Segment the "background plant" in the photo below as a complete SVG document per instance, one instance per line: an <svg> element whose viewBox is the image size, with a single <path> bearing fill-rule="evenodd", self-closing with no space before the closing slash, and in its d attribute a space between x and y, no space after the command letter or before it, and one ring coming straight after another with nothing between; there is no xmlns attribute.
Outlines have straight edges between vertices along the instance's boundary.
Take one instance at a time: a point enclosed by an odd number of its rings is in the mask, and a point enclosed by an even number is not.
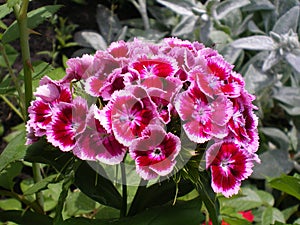
<svg viewBox="0 0 300 225"><path fill-rule="evenodd" d="M78 49L76 55L104 48L113 41L120 39L128 40L136 36L157 41L166 36L177 36L181 38L200 41L209 46L214 47L231 63L235 64L235 70L244 75L248 91L254 93L257 97L255 104L259 106L260 128L260 156L262 163L256 166L252 179L244 183L241 195L228 199L215 195L200 207L197 203L198 192L186 184L167 182L142 190L140 195L149 199L141 206L135 206L141 210L150 207L148 211L140 212L133 217L123 219L112 223L119 224L165 224L166 217L158 212L169 207L153 207L162 204L151 199L159 199L172 205L176 195L182 202L169 209L168 218L173 218L175 223L180 224L205 220L203 212L212 211L211 215L216 222L218 216L231 224L248 224L237 212L250 209L255 216L253 224L299 224L299 163L300 159L299 146L300 113L299 88L299 0L231 0L219 1L211 0L204 3L194 0L149 0L145 6L149 23L135 10L134 5L144 1L105 1L94 12L99 28L88 33L83 27L77 27L73 37L78 44L90 49ZM49 148L44 148L44 144L28 149L24 146L24 127L21 123L4 139L9 143L0 158L0 192L3 197L0 201L0 221L13 221L19 224L30 224L39 222L49 224L66 219L63 224L97 224L101 220L105 224L105 219L118 218L120 197L118 190L110 196L106 191L109 184L88 167L85 163L78 165L75 176L72 172L75 168L62 167L73 158L67 154L63 156ZM22 1L8 1L0 6L1 47L0 66L1 77L0 92L2 100L10 106L20 118L25 119L24 72L15 70L14 66L19 53L11 44L19 37L16 23L7 26L2 20L13 13L13 9L16 4L22 5ZM59 5L50 5L35 9L28 13L28 26L33 36L35 28L46 20L53 17L59 9ZM33 90L45 73L54 79L60 78L64 71L62 65L55 67L45 62L32 62ZM28 162L42 162L43 179L35 184L31 176L17 180L22 170L32 166ZM34 194L42 190L44 201L44 210L49 216L43 215L41 208L35 200ZM131 7L137 17L125 18L122 8ZM79 178L79 173L88 174L95 179L88 182ZM153 189L164 190L169 195L155 196ZM136 189L128 189L128 199L131 203ZM111 25L105 21L102 15L112 20ZM82 215L86 218L70 218ZM61 49L56 48L55 52L60 53ZM185 174L190 177L193 172ZM43 148L43 156L39 153Z"/></svg>

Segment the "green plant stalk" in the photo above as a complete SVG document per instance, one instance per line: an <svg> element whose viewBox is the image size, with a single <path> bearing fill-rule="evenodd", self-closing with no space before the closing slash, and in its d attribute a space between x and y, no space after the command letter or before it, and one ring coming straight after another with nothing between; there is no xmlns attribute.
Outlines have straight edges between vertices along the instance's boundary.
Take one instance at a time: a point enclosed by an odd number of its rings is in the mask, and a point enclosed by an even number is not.
<svg viewBox="0 0 300 225"><path fill-rule="evenodd" d="M21 9L17 6L14 7L14 12L15 12L19 28L22 59L24 73L25 95L25 108L26 110L24 115L25 123L28 116L27 110L29 106L32 99L32 67L30 58L29 37L29 33L27 21L27 15L29 0L23 0L22 2ZM34 181L36 183L42 180L40 165L39 163L33 163L32 165ZM44 204L42 192L36 192L36 199L38 203L42 209Z"/></svg>
<svg viewBox="0 0 300 225"><path fill-rule="evenodd" d="M120 218L125 217L127 213L127 186L125 166L124 163L125 159L125 157L123 161L120 165L121 169L122 185L122 206L120 212Z"/></svg>
<svg viewBox="0 0 300 225"><path fill-rule="evenodd" d="M0 95L0 96L7 105L19 116L22 120L24 119L22 113L20 113L20 111L11 103L9 99L7 99L4 95Z"/></svg>

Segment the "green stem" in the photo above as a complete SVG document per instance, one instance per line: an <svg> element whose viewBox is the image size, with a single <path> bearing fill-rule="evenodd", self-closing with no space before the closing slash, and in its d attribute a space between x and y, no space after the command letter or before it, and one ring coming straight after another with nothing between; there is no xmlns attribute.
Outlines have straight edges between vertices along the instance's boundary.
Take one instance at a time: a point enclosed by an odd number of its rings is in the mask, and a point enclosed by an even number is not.
<svg viewBox="0 0 300 225"><path fill-rule="evenodd" d="M21 8L17 5L13 8L16 15L17 21L19 27L20 39L20 43L22 56L22 60L24 73L25 95L25 106L26 112L25 110L24 116L25 122L28 117L28 108L32 99L32 68L30 56L29 39L29 34L27 20L27 15L29 0L23 0L22 3ZM36 183L42 180L42 177L40 168L40 164L34 162L32 165L33 170L33 174L35 183ZM42 209L44 204L42 192L36 192L36 200Z"/></svg>
<svg viewBox="0 0 300 225"><path fill-rule="evenodd" d="M0 51L4 59L6 65L8 69L9 74L12 79L13 82L15 86L19 96L19 103L21 110L22 114L25 115L25 104L24 106L25 101L24 94L23 94L19 83L17 78L14 73L12 68L9 62L9 60L5 50L5 48L0 42ZM16 112L25 122L25 120L24 116L20 116L19 113L18 109ZM12 109L15 111L13 107ZM10 107L12 106L10 105L9 105Z"/></svg>
<svg viewBox="0 0 300 225"><path fill-rule="evenodd" d="M7 105L19 116L22 120L24 119L23 116L17 108L11 103L9 99L7 99L4 95L0 95L0 96Z"/></svg>
<svg viewBox="0 0 300 225"><path fill-rule="evenodd" d="M39 213L43 213L43 209L35 202L32 202L27 199L22 195L17 194L17 193L5 190L0 190L0 195L5 196L12 197L23 203L28 207L33 209L34 211Z"/></svg>
<svg viewBox="0 0 300 225"><path fill-rule="evenodd" d="M126 175L125 166L124 162L125 158L124 159L120 165L121 169L122 185L122 206L120 212L120 218L125 217L127 213L127 184Z"/></svg>
<svg viewBox="0 0 300 225"><path fill-rule="evenodd" d="M141 199L143 198L141 198L144 193L145 189L146 191L148 181L143 179L141 179L139 185L139 186L136 192L130 208L128 214L128 216L134 216L137 212L139 205L138 207L138 202L143 200Z"/></svg>

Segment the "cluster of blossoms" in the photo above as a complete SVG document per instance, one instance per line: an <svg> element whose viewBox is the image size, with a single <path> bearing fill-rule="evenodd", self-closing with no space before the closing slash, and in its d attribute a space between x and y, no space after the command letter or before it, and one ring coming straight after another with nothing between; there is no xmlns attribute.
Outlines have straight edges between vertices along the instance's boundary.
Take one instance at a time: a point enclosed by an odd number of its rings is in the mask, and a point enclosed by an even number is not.
<svg viewBox="0 0 300 225"><path fill-rule="evenodd" d="M255 108L252 103L254 97L245 90L245 85L241 75L233 71L233 66L214 50L199 43L186 41L175 38L167 38L158 44L150 43L136 39L131 42L120 41L111 44L106 51L98 51L93 55L84 55L80 58L72 58L67 63L66 77L56 82L46 76L41 81L35 93L36 98L29 108L29 120L27 124L27 144L32 143L45 135L49 143L63 151L72 151L74 155L83 160L97 161L111 165L121 163L127 153L135 161L136 171L142 178L148 180L163 176L168 176L174 169L179 153L183 150L180 136L169 127L179 120L188 139L194 143L203 144L209 141L215 141L206 151L206 167L211 170L213 190L228 197L238 192L242 180L246 179L252 172L253 162L259 160L255 153L258 147L257 118L253 112Z"/></svg>

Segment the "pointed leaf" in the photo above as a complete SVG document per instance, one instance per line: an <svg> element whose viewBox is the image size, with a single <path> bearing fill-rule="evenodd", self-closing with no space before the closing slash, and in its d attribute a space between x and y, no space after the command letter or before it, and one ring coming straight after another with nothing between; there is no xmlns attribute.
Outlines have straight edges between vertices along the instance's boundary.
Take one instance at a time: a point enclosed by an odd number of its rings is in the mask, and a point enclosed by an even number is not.
<svg viewBox="0 0 300 225"><path fill-rule="evenodd" d="M271 186L271 187L279 190L286 193L291 195L299 199L300 201L300 178L286 175L281 175L280 177L274 178L269 180L268 182Z"/></svg>
<svg viewBox="0 0 300 225"><path fill-rule="evenodd" d="M72 153L66 152L62 152L57 148L55 148L44 139L43 138L29 146L27 150L25 155L24 160L30 162L37 162L51 165L52 166L58 171L62 171L63 168L69 163L73 156Z"/></svg>
<svg viewBox="0 0 300 225"><path fill-rule="evenodd" d="M49 184L51 183L55 183L60 181L62 179L56 179L58 178L58 174L53 174L36 183L28 189L22 194L26 195L30 195L46 189Z"/></svg>
<svg viewBox="0 0 300 225"><path fill-rule="evenodd" d="M23 211L25 210L11 210L7 211L0 211L0 221L4 222L9 221L10 221L14 222L20 225L30 225L35 224L52 225L52 218L46 215L39 214L31 211L29 210Z"/></svg>
<svg viewBox="0 0 300 225"><path fill-rule="evenodd" d="M36 28L39 24L43 23L47 18L49 18L55 13L63 6L61 5L50 5L48 6L44 6L34 10L28 13L28 26L31 30L32 29ZM15 21L14 23L10 25L8 29L3 33L2 39L3 43L8 43L15 40L20 37L19 36L19 30L17 22Z"/></svg>
<svg viewBox="0 0 300 225"><path fill-rule="evenodd" d="M251 0L251 4L248 5L243 8L246 11L255 11L270 10L274 10L275 8L275 6L268 0Z"/></svg>
<svg viewBox="0 0 300 225"><path fill-rule="evenodd" d="M115 187L111 181L103 177L101 174L106 174L100 164L93 164L93 168L90 166L92 162L88 163L84 161L78 168L75 174L75 184L82 192L88 196L101 204L109 206L120 209L122 205L122 198L120 194Z"/></svg>
<svg viewBox="0 0 300 225"><path fill-rule="evenodd" d="M217 14L216 18L219 20L223 18L229 13L236 9L240 8L249 4L250 4L250 1L248 0L238 0L240 1L232 0L227 0L222 2L216 6L216 10Z"/></svg>
<svg viewBox="0 0 300 225"><path fill-rule="evenodd" d="M272 30L274 32L278 34L284 34L288 33L289 30L294 30L292 31L297 32L298 21L299 17L299 12L300 8L299 6L295 6L288 11L277 20Z"/></svg>
<svg viewBox="0 0 300 225"><path fill-rule="evenodd" d="M13 10L13 8L7 6L7 3L3 4L0 6L0 19L4 18L6 15L10 14Z"/></svg>
<svg viewBox="0 0 300 225"><path fill-rule="evenodd" d="M283 214L276 208L272 207L268 207L263 211L262 218L262 224L274 224L275 222L276 221L285 223L283 222L285 222Z"/></svg>
<svg viewBox="0 0 300 225"><path fill-rule="evenodd" d="M256 35L248 37L238 39L232 42L231 45L236 48L239 48L251 50L273 50L277 47L276 46L271 38L267 36L261 35Z"/></svg>
<svg viewBox="0 0 300 225"><path fill-rule="evenodd" d="M131 207L128 214L132 216L133 215L140 212L145 210L145 209L164 204L174 200L176 196L177 197L180 197L185 195L190 192L194 189L194 184L193 186L191 182L182 179L177 185L177 187L176 188L176 183L172 180L166 180L160 183L158 183L154 184L149 187L140 187L141 191L136 195L131 205ZM177 196L176 195L176 191L178 191ZM178 190L175 189L178 188Z"/></svg>
<svg viewBox="0 0 300 225"><path fill-rule="evenodd" d="M25 131L23 131L17 135L14 139L15 140L10 141L0 156L0 172L8 165L13 162L17 160L23 159L25 155L27 147L25 144Z"/></svg>
<svg viewBox="0 0 300 225"><path fill-rule="evenodd" d="M270 127L264 127L263 129L262 127L260 131L264 133L266 135L271 138L274 143L278 146L278 148L287 152L287 149L288 151L290 141L288 137L284 132L279 129Z"/></svg>

